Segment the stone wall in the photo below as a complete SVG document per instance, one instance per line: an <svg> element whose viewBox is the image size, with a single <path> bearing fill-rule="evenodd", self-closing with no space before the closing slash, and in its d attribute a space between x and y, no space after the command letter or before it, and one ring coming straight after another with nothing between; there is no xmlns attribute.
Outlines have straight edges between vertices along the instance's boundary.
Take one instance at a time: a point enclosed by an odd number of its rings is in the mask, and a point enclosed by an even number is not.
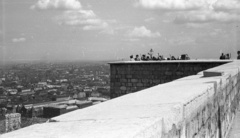
<svg viewBox="0 0 240 138"><path fill-rule="evenodd" d="M21 114L17 113L12 113L10 114L6 114L5 117L5 131L8 132L19 129L21 124Z"/></svg>
<svg viewBox="0 0 240 138"><path fill-rule="evenodd" d="M193 75L194 75L201 71L221 65L230 62L229 60L221 60L210 61L192 60L182 61L179 60L175 61L144 61L146 62L141 61L137 62L138 61L130 62L118 62L110 63L111 73L110 83L111 87L111 93L110 97L113 98L130 93L134 92L160 84L172 81L186 76Z"/></svg>
<svg viewBox="0 0 240 138"><path fill-rule="evenodd" d="M207 91L202 95L185 104L184 105L184 124L185 130L182 132L185 133L185 137L190 138L195 137L226 138L230 129L237 110L239 108L240 94L240 77L239 66L232 64L233 68L235 65L235 69L224 69L220 67L218 68L210 69L217 72L221 72L225 70L224 76L221 76L221 79L213 80L206 83L213 83L213 92ZM185 82L187 78L181 80ZM193 110L194 107L197 110Z"/></svg>

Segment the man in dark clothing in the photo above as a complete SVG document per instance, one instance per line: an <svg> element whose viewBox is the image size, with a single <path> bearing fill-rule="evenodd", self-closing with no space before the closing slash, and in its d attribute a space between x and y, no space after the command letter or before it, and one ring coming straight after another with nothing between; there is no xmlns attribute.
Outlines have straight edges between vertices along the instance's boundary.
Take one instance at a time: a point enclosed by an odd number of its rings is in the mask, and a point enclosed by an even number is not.
<svg viewBox="0 0 240 138"><path fill-rule="evenodd" d="M238 54L237 59L240 59L240 51L238 51L237 54Z"/></svg>
<svg viewBox="0 0 240 138"><path fill-rule="evenodd" d="M26 116L27 110L23 104L21 110L21 115L24 116Z"/></svg>
<svg viewBox="0 0 240 138"><path fill-rule="evenodd" d="M222 52L222 56L221 54L220 59L225 59L225 56Z"/></svg>

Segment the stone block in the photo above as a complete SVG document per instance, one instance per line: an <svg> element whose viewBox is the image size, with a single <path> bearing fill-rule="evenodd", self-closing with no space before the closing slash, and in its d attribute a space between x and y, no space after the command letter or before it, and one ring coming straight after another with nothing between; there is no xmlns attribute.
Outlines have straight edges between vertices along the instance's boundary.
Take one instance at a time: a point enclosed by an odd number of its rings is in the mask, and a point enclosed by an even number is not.
<svg viewBox="0 0 240 138"><path fill-rule="evenodd" d="M122 86L121 85L120 90L124 91L127 90L126 86Z"/></svg>
<svg viewBox="0 0 240 138"><path fill-rule="evenodd" d="M211 71L203 71L203 75L204 77L208 77L221 76L225 73L221 72Z"/></svg>
<svg viewBox="0 0 240 138"><path fill-rule="evenodd" d="M181 76L185 73L178 71L177 70L176 75Z"/></svg>
<svg viewBox="0 0 240 138"><path fill-rule="evenodd" d="M132 75L126 75L126 78L131 79L132 77Z"/></svg>
<svg viewBox="0 0 240 138"><path fill-rule="evenodd" d="M171 73L173 72L167 71L166 70L165 75L169 76L173 74Z"/></svg>
<svg viewBox="0 0 240 138"><path fill-rule="evenodd" d="M140 87L144 86L143 83L137 83L137 86Z"/></svg>
<svg viewBox="0 0 240 138"><path fill-rule="evenodd" d="M127 79L123 79L125 78L121 79L120 78L120 82L128 82Z"/></svg>
<svg viewBox="0 0 240 138"><path fill-rule="evenodd" d="M131 82L135 83L139 81L136 79L131 79Z"/></svg>

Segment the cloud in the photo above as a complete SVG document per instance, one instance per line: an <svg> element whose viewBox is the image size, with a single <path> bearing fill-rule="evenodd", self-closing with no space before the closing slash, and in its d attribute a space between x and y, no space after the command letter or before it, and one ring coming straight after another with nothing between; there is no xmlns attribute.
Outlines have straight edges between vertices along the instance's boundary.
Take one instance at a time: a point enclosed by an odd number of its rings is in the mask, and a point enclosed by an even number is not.
<svg viewBox="0 0 240 138"><path fill-rule="evenodd" d="M144 8L151 9L155 9L164 10L169 13L168 14L172 16L176 16L175 20L172 20L176 23L197 23L216 22L220 22L224 23L233 22L237 21L238 23L240 20L240 1L238 0L138 0L136 5Z"/></svg>
<svg viewBox="0 0 240 138"><path fill-rule="evenodd" d="M79 26L82 27L83 30L98 30L108 28L109 24L113 22L109 20L103 20L96 16L96 14L91 10L84 10L79 0L37 0L39 1L35 4L31 6L31 9L38 9L45 10L49 9L54 10L63 10L61 14L57 16L56 16L52 19L57 22L60 25Z"/></svg>
<svg viewBox="0 0 240 138"><path fill-rule="evenodd" d="M238 10L239 13L240 5L240 1L238 0L215 0L217 1L213 4L213 8L216 10Z"/></svg>
<svg viewBox="0 0 240 138"><path fill-rule="evenodd" d="M128 31L128 36L133 37L148 37L150 38L153 37L151 38L156 37L160 37L161 36L159 32L156 32L154 33L150 31L152 30L148 30L145 26L140 26L142 27L136 27L132 30L129 32Z"/></svg>
<svg viewBox="0 0 240 138"><path fill-rule="evenodd" d="M85 30L97 30L106 28L110 25L108 24L112 21L105 21L96 16L94 12L91 10L73 10L71 11L66 11L61 15L57 17L56 16L56 21L60 24L62 24L74 26L82 26L82 29Z"/></svg>
<svg viewBox="0 0 240 138"><path fill-rule="evenodd" d="M13 37L12 42L25 42L26 40L27 39L22 37L20 38L14 38Z"/></svg>
<svg viewBox="0 0 240 138"><path fill-rule="evenodd" d="M77 0L38 0L38 2L30 7L32 9L39 9L43 10L50 9L56 9L71 10L78 10L82 8L80 7L82 7L80 2Z"/></svg>
<svg viewBox="0 0 240 138"><path fill-rule="evenodd" d="M217 12L209 10L203 10L201 11L191 11L183 13L177 13L177 15L175 19L174 20L175 23L190 23L188 22L197 23L216 22L229 22L240 21L240 15L234 14L235 13L230 13L219 11Z"/></svg>
<svg viewBox="0 0 240 138"><path fill-rule="evenodd" d="M189 10L198 9L202 7L205 3L205 0L139 0L136 4L136 6L141 6L145 8L153 9L157 9L172 10Z"/></svg>

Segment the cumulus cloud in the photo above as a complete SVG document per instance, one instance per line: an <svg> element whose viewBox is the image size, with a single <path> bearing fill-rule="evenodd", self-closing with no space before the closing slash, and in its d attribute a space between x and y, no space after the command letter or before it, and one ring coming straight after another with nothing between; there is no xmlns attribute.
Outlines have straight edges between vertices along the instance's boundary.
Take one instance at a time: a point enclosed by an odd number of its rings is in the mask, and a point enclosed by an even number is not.
<svg viewBox="0 0 240 138"><path fill-rule="evenodd" d="M132 31L128 32L128 35L131 37L150 37L148 38L153 37L160 37L161 36L159 32L154 32L156 33L151 32L151 30L149 30L144 26L140 26L142 27L135 27Z"/></svg>
<svg viewBox="0 0 240 138"><path fill-rule="evenodd" d="M158 8L168 10L166 9L183 10L198 9L202 7L204 4L205 0L139 0L136 4L137 6L141 6L145 8L156 9Z"/></svg>
<svg viewBox="0 0 240 138"><path fill-rule="evenodd" d="M239 12L240 6L240 1L238 0L216 0L215 4L214 2L212 6L215 10L238 10Z"/></svg>
<svg viewBox="0 0 240 138"><path fill-rule="evenodd" d="M91 10L84 10L79 0L37 0L39 1L35 4L31 6L31 9L38 9L45 10L49 9L54 10L63 10L61 14L57 16L56 16L52 19L57 22L60 25L78 26L82 27L83 30L98 30L107 28L111 22L111 21L101 19Z"/></svg>
<svg viewBox="0 0 240 138"><path fill-rule="evenodd" d="M77 25L82 26L83 30L97 30L102 29L108 27L108 21L105 21L96 16L94 12L91 10L75 10L73 11L65 11L63 14L63 15L57 17L56 19L59 24L72 25Z"/></svg>
<svg viewBox="0 0 240 138"><path fill-rule="evenodd" d="M27 39L22 37L20 38L14 38L13 37L12 42L25 42L26 40Z"/></svg>
<svg viewBox="0 0 240 138"><path fill-rule="evenodd" d="M82 7L80 2L77 0L38 0L38 2L30 7L32 9L42 9L40 10L49 9L56 9L71 10L77 10L82 8L80 7Z"/></svg>
<svg viewBox="0 0 240 138"><path fill-rule="evenodd" d="M237 14L224 12L220 11L216 12L207 10L204 10L200 11L191 11L183 13L177 13L177 15L175 19L174 20L175 23L190 23L188 22L197 23L216 22L227 22L240 21L240 15Z"/></svg>
<svg viewBox="0 0 240 138"><path fill-rule="evenodd" d="M229 22L240 21L240 1L238 0L138 0L136 5L146 8L151 9L156 9L165 10L173 16L176 16L175 23L187 23L192 22L197 23L214 22L212 21L221 22Z"/></svg>

